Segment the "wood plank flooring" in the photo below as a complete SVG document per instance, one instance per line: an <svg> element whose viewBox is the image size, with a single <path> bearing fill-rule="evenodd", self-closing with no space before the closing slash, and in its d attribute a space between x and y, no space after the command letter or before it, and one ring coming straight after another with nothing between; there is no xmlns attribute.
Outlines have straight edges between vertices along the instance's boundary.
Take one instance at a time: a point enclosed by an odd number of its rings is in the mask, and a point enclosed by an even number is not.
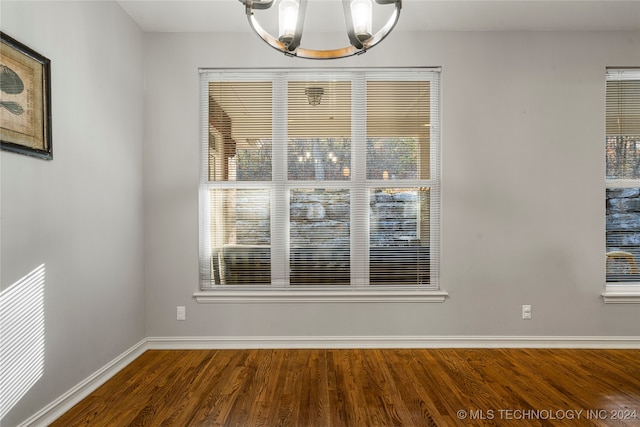
<svg viewBox="0 0 640 427"><path fill-rule="evenodd" d="M640 350L460 349L335 349L280 350L229 350L147 351L106 383L56 421L52 426L297 426L347 426L483 426L487 425L552 426L640 426Z"/></svg>

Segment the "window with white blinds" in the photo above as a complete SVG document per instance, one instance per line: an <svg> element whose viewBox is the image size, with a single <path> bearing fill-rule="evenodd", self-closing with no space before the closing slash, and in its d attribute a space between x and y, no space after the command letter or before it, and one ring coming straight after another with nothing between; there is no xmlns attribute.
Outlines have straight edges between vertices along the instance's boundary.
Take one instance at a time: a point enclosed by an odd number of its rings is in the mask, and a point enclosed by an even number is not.
<svg viewBox="0 0 640 427"><path fill-rule="evenodd" d="M607 282L625 285L640 284L640 69L608 69L606 76L606 249L606 262Z"/></svg>
<svg viewBox="0 0 640 427"><path fill-rule="evenodd" d="M317 289L355 288L380 290L405 288L438 289L439 223L439 70L433 69L201 70L202 142L200 235L201 289Z"/></svg>

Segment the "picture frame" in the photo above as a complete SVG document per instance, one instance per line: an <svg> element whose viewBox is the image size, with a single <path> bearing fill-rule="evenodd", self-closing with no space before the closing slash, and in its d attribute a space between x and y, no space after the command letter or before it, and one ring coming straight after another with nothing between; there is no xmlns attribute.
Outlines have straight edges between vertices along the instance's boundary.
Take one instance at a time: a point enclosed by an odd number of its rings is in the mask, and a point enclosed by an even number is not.
<svg viewBox="0 0 640 427"><path fill-rule="evenodd" d="M47 160L53 159L52 145L51 104L51 67L49 59L4 33L0 31L0 149Z"/></svg>

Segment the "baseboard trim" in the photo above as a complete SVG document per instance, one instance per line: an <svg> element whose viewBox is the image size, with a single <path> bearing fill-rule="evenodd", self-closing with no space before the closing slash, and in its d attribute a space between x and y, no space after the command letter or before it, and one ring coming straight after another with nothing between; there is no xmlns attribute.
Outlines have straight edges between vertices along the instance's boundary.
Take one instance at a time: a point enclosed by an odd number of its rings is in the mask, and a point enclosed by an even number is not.
<svg viewBox="0 0 640 427"><path fill-rule="evenodd" d="M242 336L238 337L148 337L148 349L251 349L300 348L581 348L604 349L640 349L640 336L618 336L614 337L592 336L440 336L337 336L333 337L275 336L265 337Z"/></svg>
<svg viewBox="0 0 640 427"><path fill-rule="evenodd" d="M95 372L84 380L29 418L21 423L18 427L37 426L45 426L50 424L82 400L138 357L148 349L147 343L147 339L145 338L130 348L100 369Z"/></svg>

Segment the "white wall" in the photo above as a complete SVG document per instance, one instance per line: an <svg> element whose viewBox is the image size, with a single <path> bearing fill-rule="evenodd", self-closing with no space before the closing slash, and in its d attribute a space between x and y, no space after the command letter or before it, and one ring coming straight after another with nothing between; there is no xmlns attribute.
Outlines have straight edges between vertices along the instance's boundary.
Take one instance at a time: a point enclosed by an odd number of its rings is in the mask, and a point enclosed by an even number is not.
<svg viewBox="0 0 640 427"><path fill-rule="evenodd" d="M115 2L14 2L2 0L1 7L1 30L51 59L52 75L53 161L46 161L6 152L0 154L1 178L1 288L3 293L25 274L44 262L46 272L44 287L44 373L0 421L3 426L16 425L59 397L145 337L145 303L143 257L142 149L143 127L143 33ZM21 384L1 384L3 391L16 388Z"/></svg>
<svg viewBox="0 0 640 427"><path fill-rule="evenodd" d="M599 295L604 289L604 67L640 65L640 32L574 32L426 33L396 34L363 56L331 62L318 62L288 58L270 49L253 34L146 34L146 63L145 212L147 307L147 332L150 337L333 336L434 335L487 336L636 336L640 334L640 305L605 305ZM197 304L191 295L198 289L198 222L199 108L198 67L319 67L323 66L442 66L443 159L441 287L451 294L445 304ZM521 304L533 304L533 320L521 321ZM175 318L176 305L187 306L187 320L179 323Z"/></svg>

